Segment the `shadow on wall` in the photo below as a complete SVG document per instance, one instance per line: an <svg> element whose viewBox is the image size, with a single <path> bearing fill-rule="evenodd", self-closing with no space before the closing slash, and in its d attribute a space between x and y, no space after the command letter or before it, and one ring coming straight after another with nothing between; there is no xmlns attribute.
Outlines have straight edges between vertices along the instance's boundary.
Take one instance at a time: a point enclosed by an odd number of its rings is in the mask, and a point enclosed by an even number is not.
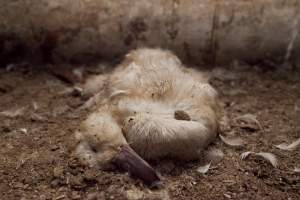
<svg viewBox="0 0 300 200"><path fill-rule="evenodd" d="M26 47L25 47L24 43L22 43L21 39L16 36L17 35L5 34L1 33L0 36L0 66L5 66L10 63L15 62L20 62L25 56L25 52Z"/></svg>

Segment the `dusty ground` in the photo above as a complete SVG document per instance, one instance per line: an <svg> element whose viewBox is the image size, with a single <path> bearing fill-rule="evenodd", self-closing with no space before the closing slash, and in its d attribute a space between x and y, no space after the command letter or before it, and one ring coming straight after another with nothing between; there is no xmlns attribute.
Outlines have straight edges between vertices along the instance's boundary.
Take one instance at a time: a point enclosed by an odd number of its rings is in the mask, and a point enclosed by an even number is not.
<svg viewBox="0 0 300 200"><path fill-rule="evenodd" d="M0 199L98 199L225 199L276 199L293 200L300 199L300 175L292 171L296 167L300 167L300 157L299 148L294 151L284 151L277 149L274 145L284 142L290 143L300 137L300 72L262 71L253 67L251 72L245 68L242 72L236 70L232 73L218 73L212 80L213 85L220 91L222 101L229 119L229 126L223 130L228 134L234 134L240 136L247 143L241 148L228 147L218 140L214 146L224 151L224 158L205 175L200 174L195 170L204 163L199 162L185 163L174 161L152 162L164 181L167 189L151 191L139 181L130 178L125 174L114 171L105 172L86 168L80 165L72 155L72 151L75 145L73 134L81 120L86 116L87 112L78 109L84 102L83 98L65 92L69 86L47 72L25 66L9 72L0 68L0 111L14 110L24 107L23 113L13 113L18 116L0 116ZM245 160L240 160L240 153L250 150L257 152L263 151L273 153L279 158L279 165L277 169L272 167L268 162L255 156L251 156ZM233 119L248 113L256 115L263 129L259 130L246 127L236 123Z"/></svg>

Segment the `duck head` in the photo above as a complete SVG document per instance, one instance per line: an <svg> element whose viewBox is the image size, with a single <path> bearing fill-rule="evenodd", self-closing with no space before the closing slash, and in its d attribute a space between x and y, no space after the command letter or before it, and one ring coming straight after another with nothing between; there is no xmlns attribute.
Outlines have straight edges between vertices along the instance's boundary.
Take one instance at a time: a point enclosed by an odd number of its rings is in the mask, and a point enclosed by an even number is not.
<svg viewBox="0 0 300 200"><path fill-rule="evenodd" d="M159 187L161 184L159 177L152 167L133 150L128 144L116 120L112 117L111 113L103 111L91 114L84 122L82 122L80 130L76 133L76 137L79 142L76 149L76 153L82 163L91 167L98 167L102 169L106 169L112 165L114 165L127 172L134 177L139 178L152 187Z"/></svg>

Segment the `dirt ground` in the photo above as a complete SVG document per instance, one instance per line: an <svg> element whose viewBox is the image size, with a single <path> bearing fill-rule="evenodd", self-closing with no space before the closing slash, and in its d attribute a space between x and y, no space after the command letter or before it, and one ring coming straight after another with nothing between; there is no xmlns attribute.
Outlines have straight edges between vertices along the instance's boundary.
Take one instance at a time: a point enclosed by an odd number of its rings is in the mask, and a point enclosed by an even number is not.
<svg viewBox="0 0 300 200"><path fill-rule="evenodd" d="M197 172L197 168L205 163L199 162L181 163L177 161L168 160L151 162L162 178L165 184L165 188L160 190L150 190L139 181L131 178L126 174L116 171L101 171L81 166L72 153L76 144L73 135L81 120L89 113L78 108L86 101L82 97L67 91L71 86L53 76L46 70L42 70L37 67L24 66L8 71L0 68L0 112L7 111L17 111L0 115L0 199L6 200L21 199L119 199L274 199L294 200L300 199L300 174L293 171L295 167L300 167L300 157L299 148L293 151L284 151L273 146L284 142L291 143L300 137L300 73L294 71L269 69L253 66L225 69L214 70L214 75L211 82L219 91L229 123L223 127L223 134L240 136L246 144L241 147L235 148L227 146L218 139L213 146L221 150L225 157L204 175ZM279 162L278 167L274 168L269 162L256 156L250 155L246 160L241 160L240 156L244 151L267 152L275 154ZM256 116L262 128L261 129L236 122L236 118L245 114L251 114Z"/></svg>

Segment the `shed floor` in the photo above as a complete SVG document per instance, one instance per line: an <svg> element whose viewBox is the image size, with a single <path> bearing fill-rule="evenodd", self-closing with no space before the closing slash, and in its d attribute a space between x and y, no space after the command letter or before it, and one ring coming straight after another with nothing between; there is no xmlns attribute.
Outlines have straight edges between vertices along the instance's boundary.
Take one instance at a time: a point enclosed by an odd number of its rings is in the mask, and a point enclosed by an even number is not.
<svg viewBox="0 0 300 200"><path fill-rule="evenodd" d="M21 199L110 199L241 199L274 199L293 200L300 199L300 174L293 172L295 167L300 167L300 155L299 148L294 151L285 151L278 149L274 146L283 142L291 143L300 137L300 72L258 70L254 67L240 67L241 70L232 69L228 72L225 68L215 71L212 83L219 91L229 122L226 133L238 135L246 142L242 148L234 148L227 146L219 140L213 145L224 152L224 159L205 175L200 174L195 170L204 163L198 162L183 163L167 160L151 163L161 175L166 185L165 189L151 191L138 180L129 178L126 174L115 171L109 171L105 172L82 167L72 155L72 151L76 145L73 134L81 121L88 113L78 108L85 102L82 98L64 92L71 86L59 80L48 72L31 67L25 66L9 72L4 69L0 69L0 112L17 109L20 113L9 113L16 116L6 116L0 115L0 199L6 200ZM245 160L240 160L240 154L246 151L265 152L275 153L279 161L279 165L277 169L264 160L257 157L251 156ZM262 130L255 130L236 123L234 119L245 114L254 114L262 126Z"/></svg>

